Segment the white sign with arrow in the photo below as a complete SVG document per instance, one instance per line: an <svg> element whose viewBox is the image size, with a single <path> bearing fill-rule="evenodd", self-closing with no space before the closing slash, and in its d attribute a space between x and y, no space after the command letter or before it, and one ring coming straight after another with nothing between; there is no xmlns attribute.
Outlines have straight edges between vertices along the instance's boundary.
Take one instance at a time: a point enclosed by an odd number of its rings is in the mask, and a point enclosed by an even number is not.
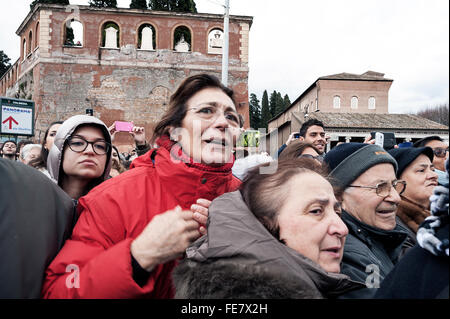
<svg viewBox="0 0 450 319"><path fill-rule="evenodd" d="M1 133L6 134L33 135L33 110L29 108L3 105L1 107Z"/></svg>

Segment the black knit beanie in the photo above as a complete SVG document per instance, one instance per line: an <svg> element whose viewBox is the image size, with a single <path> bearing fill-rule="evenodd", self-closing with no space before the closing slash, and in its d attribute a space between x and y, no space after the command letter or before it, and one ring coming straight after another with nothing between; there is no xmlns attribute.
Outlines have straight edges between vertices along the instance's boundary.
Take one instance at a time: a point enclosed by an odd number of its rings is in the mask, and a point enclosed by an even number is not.
<svg viewBox="0 0 450 319"><path fill-rule="evenodd" d="M403 172L419 155L424 154L429 158L432 163L434 156L432 148L428 147L422 147L418 148L412 147L407 147L409 148L404 148L392 149L387 152L394 157L398 164L398 169L396 175L398 179Z"/></svg>
<svg viewBox="0 0 450 319"><path fill-rule="evenodd" d="M389 163L393 165L396 172L398 167L396 160L386 151L386 150L379 146L371 144L359 143L344 143L334 148L324 156L324 161L330 169L329 177L331 177L330 182L335 186L345 188L349 185L368 169L378 164L385 163Z"/></svg>

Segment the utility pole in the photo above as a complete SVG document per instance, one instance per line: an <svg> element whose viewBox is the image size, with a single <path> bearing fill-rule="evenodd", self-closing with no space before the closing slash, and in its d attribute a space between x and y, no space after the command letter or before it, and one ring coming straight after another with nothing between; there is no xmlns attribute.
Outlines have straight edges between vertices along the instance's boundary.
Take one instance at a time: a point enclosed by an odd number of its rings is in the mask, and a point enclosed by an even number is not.
<svg viewBox="0 0 450 319"><path fill-rule="evenodd" d="M222 50L222 83L224 86L228 86L228 74L229 52L229 0L225 0L225 4L224 27L224 44Z"/></svg>

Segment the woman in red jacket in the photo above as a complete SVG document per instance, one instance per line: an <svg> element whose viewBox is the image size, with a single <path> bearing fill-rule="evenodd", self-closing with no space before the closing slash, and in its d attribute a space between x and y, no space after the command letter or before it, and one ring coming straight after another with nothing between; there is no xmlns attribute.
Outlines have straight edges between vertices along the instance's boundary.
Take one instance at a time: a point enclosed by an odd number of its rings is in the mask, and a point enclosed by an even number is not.
<svg viewBox="0 0 450 319"><path fill-rule="evenodd" d="M168 111L156 127L153 140L158 146L135 160L128 171L113 179L108 180L92 190L88 195L80 198L78 208L79 218L72 235L47 270L42 293L44 298L170 298L174 296L171 274L178 258L182 256L186 248L203 233L209 202L224 193L236 190L240 183L230 172L234 161L232 149L242 126L233 98L233 91L223 86L217 78L201 73L186 79L171 97Z"/></svg>

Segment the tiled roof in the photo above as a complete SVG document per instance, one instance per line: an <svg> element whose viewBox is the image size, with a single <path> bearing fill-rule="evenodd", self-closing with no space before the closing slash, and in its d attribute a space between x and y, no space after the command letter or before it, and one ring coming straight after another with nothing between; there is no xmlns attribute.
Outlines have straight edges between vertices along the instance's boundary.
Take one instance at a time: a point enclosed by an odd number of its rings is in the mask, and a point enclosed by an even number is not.
<svg viewBox="0 0 450 319"><path fill-rule="evenodd" d="M416 115L402 114L389 114L357 113L336 113L317 112L308 114L309 118L315 118L323 122L326 128L373 128L396 129L402 129L406 130L410 129L441 130L448 130L449 127ZM301 119L304 118L303 113L297 113L297 118Z"/></svg>
<svg viewBox="0 0 450 319"><path fill-rule="evenodd" d="M319 80L327 79L328 80L361 80L390 81L394 81L391 79L384 78L384 73L381 73L372 71L368 71L360 75L349 73L342 73L331 75L319 77Z"/></svg>

